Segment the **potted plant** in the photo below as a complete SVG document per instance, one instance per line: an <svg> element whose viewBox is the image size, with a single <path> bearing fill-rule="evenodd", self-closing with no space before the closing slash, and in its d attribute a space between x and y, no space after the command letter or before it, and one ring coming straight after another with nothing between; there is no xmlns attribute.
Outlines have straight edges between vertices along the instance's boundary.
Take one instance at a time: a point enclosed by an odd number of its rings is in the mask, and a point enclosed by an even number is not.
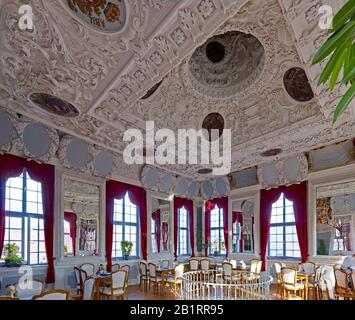
<svg viewBox="0 0 355 320"><path fill-rule="evenodd" d="M121 241L121 246L123 257L126 260L128 260L133 248L133 243L130 241L123 241L125 240Z"/></svg>
<svg viewBox="0 0 355 320"><path fill-rule="evenodd" d="M18 245L14 243L10 243L5 246L6 255L5 258L5 266L10 267L17 267L22 265L23 263L23 259L18 255L19 249Z"/></svg>

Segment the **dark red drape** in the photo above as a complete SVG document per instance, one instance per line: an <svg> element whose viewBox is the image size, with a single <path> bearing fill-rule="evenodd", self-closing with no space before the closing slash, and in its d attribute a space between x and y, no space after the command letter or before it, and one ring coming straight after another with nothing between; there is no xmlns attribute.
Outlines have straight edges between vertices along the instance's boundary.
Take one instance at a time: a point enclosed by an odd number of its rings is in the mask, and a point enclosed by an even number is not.
<svg viewBox="0 0 355 320"><path fill-rule="evenodd" d="M70 226L70 236L72 240L72 246L73 254L75 257L76 247L76 229L77 217L75 213L71 212L64 212L64 220L68 222Z"/></svg>
<svg viewBox="0 0 355 320"><path fill-rule="evenodd" d="M224 227L224 239L226 251L226 256L228 253L228 197L222 197L220 198L216 198L211 200L207 200L205 203L205 236L206 251L205 253L207 257L208 253L208 247L210 239L210 213L213 208L217 205L220 209L223 209Z"/></svg>
<svg viewBox="0 0 355 320"><path fill-rule="evenodd" d="M260 255L263 262L262 270L265 270L266 251L267 247L270 225L272 207L273 203L277 201L282 192L288 200L294 202L294 208L296 227L300 249L302 261L306 261L308 257L307 221L307 182L302 182L302 183L289 186L282 186L274 189L266 190L261 190L260 217Z"/></svg>
<svg viewBox="0 0 355 320"><path fill-rule="evenodd" d="M53 244L53 231L54 209L54 194L55 174L55 170L54 166L46 164L39 164L36 162L12 155L7 154L0 156L0 252L2 252L4 240L5 224L5 219L6 215L5 208L5 191L7 179L21 175L21 174L25 168L30 176L30 178L42 184L42 197L44 221L44 230L46 253L48 262L47 283L55 283Z"/></svg>
<svg viewBox="0 0 355 320"><path fill-rule="evenodd" d="M155 230L156 238L157 248L158 252L160 252L161 234L161 229L160 224L161 226L161 220L160 209L159 209L152 213L152 218L155 222Z"/></svg>
<svg viewBox="0 0 355 320"><path fill-rule="evenodd" d="M147 258L147 213L146 196L146 192L144 188L112 180L106 182L106 248L107 266L108 270L111 270L112 262L112 252L113 230L113 207L114 199L122 199L127 192L132 203L134 203L139 209L140 222L141 240L141 254L143 259L146 260Z"/></svg>
<svg viewBox="0 0 355 320"><path fill-rule="evenodd" d="M176 258L177 254L178 230L178 209L183 207L187 210L189 217L189 231L190 241L191 253L191 257L195 257L194 244L194 219L193 202L192 200L176 197L174 197L174 255Z"/></svg>

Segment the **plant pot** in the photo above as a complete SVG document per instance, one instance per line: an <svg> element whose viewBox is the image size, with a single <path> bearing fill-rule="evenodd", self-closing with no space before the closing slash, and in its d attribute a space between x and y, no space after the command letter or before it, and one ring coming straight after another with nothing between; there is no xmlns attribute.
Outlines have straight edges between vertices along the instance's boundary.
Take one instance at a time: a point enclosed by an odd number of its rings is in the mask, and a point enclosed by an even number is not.
<svg viewBox="0 0 355 320"><path fill-rule="evenodd" d="M21 265L21 263L9 263L5 262L5 267L11 268L12 267L20 267Z"/></svg>
<svg viewBox="0 0 355 320"><path fill-rule="evenodd" d="M124 260L129 260L129 255L128 254L124 254L123 256Z"/></svg>

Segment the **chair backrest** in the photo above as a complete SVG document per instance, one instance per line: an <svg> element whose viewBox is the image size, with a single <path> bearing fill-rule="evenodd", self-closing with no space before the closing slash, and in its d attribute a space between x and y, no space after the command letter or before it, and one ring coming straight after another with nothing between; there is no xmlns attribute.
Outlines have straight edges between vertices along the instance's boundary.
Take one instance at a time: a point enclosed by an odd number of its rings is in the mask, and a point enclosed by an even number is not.
<svg viewBox="0 0 355 320"><path fill-rule="evenodd" d="M148 267L146 263L141 261L139 265L140 267L140 273L142 276L146 276L147 275L147 271Z"/></svg>
<svg viewBox="0 0 355 320"><path fill-rule="evenodd" d="M250 271L251 273L255 273L259 274L261 272L262 262L261 260L257 259L252 259L251 262Z"/></svg>
<svg viewBox="0 0 355 320"><path fill-rule="evenodd" d="M156 271L157 267L156 264L152 263L150 263L148 264L149 272L150 277L151 277L155 278L156 276Z"/></svg>
<svg viewBox="0 0 355 320"><path fill-rule="evenodd" d="M274 265L275 271L277 275L281 275L282 264L278 262L275 262Z"/></svg>
<svg viewBox="0 0 355 320"><path fill-rule="evenodd" d="M182 277L184 272L184 264L180 264L176 266L175 269L175 279L178 279Z"/></svg>
<svg viewBox="0 0 355 320"><path fill-rule="evenodd" d="M118 270L116 271L111 273L111 286L112 290L122 289L122 291L125 287L127 279L127 271L125 270Z"/></svg>
<svg viewBox="0 0 355 320"><path fill-rule="evenodd" d="M170 264L170 261L168 260L165 260L161 261L161 268L164 269L168 269Z"/></svg>
<svg viewBox="0 0 355 320"><path fill-rule="evenodd" d="M74 267L74 270L76 282L77 286L81 286L82 285L81 270L79 267Z"/></svg>
<svg viewBox="0 0 355 320"><path fill-rule="evenodd" d="M201 266L201 270L206 271L210 269L210 260L208 259L201 259L200 262Z"/></svg>
<svg viewBox="0 0 355 320"><path fill-rule="evenodd" d="M32 300L67 300L69 296L69 292L64 290L49 290L33 297Z"/></svg>
<svg viewBox="0 0 355 320"><path fill-rule="evenodd" d="M199 260L195 259L190 259L189 261L190 271L197 271L199 268Z"/></svg>
<svg viewBox="0 0 355 320"><path fill-rule="evenodd" d="M348 288L348 277L346 272L342 270L338 269L334 269L335 283L335 288L339 288L347 290Z"/></svg>
<svg viewBox="0 0 355 320"><path fill-rule="evenodd" d="M95 273L95 265L91 263L85 263L83 264L79 267L79 268L85 271L86 272L88 277L90 277L94 275Z"/></svg>
<svg viewBox="0 0 355 320"><path fill-rule="evenodd" d="M321 276L324 282L326 289L327 294L328 296L328 300L333 300L335 299L334 292L334 275L332 275L332 270L328 268L322 268L322 276Z"/></svg>
<svg viewBox="0 0 355 320"><path fill-rule="evenodd" d="M301 267L302 269L305 273L310 275L315 273L316 265L312 262L306 262L302 264L301 263Z"/></svg>
<svg viewBox="0 0 355 320"><path fill-rule="evenodd" d="M86 279L83 286L83 300L92 300L93 296L94 288L94 282L95 282L93 278L88 278L90 279Z"/></svg>
<svg viewBox="0 0 355 320"><path fill-rule="evenodd" d="M17 293L17 297L21 298L30 297L41 294L43 291L45 286L44 282L43 282L39 280L29 280L19 283L17 283L15 287Z"/></svg>
<svg viewBox="0 0 355 320"><path fill-rule="evenodd" d="M111 268L111 272L112 272L116 271L120 269L120 264L116 263L114 264L112 264Z"/></svg>
<svg viewBox="0 0 355 320"><path fill-rule="evenodd" d="M122 266L121 266L120 270L125 270L127 273L127 277L126 282L127 284L130 274L130 266L128 265L124 265Z"/></svg>
<svg viewBox="0 0 355 320"><path fill-rule="evenodd" d="M17 297L3 296L0 296L0 300L21 300Z"/></svg>
<svg viewBox="0 0 355 320"><path fill-rule="evenodd" d="M289 267L283 267L281 270L281 277L282 281L284 284L288 284L295 285L297 281L297 271L295 268Z"/></svg>
<svg viewBox="0 0 355 320"><path fill-rule="evenodd" d="M233 259L231 259L228 261L232 264L233 268L237 268L237 260Z"/></svg>
<svg viewBox="0 0 355 320"><path fill-rule="evenodd" d="M223 262L222 265L223 273L223 277L228 277L228 278L232 276L233 265L229 262Z"/></svg>

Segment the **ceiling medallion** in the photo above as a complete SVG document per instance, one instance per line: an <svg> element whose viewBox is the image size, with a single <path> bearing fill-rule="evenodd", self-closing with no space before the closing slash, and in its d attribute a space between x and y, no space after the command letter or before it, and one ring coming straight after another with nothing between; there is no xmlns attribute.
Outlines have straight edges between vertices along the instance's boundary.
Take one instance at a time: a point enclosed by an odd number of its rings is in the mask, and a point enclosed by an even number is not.
<svg viewBox="0 0 355 320"><path fill-rule="evenodd" d="M274 148L276 149L271 149L261 153L261 156L266 157L270 157L278 155L282 152L282 149L278 148Z"/></svg>
<svg viewBox="0 0 355 320"><path fill-rule="evenodd" d="M71 11L75 14L75 16L88 25L99 31L110 33L118 32L124 27L126 20L126 16L127 12L124 0L67 0L67 5Z"/></svg>
<svg viewBox="0 0 355 320"><path fill-rule="evenodd" d="M218 139L223 134L224 126L224 120L221 114L217 113L211 113L207 115L203 121L202 128L207 130L209 135L209 141L212 141L212 137L211 130L214 129L219 130L219 134Z"/></svg>
<svg viewBox="0 0 355 320"><path fill-rule="evenodd" d="M260 42L255 36L237 31L232 31L211 38L193 53L189 62L189 80L194 89L203 95L207 95L214 98L227 98L239 94L253 84L262 73L265 63L265 52L264 48Z"/></svg>
<svg viewBox="0 0 355 320"><path fill-rule="evenodd" d="M48 113L60 116L73 118L74 117L78 117L79 113L78 109L71 104L59 98L49 94L43 93L33 93L29 95L29 99L35 107Z"/></svg>
<svg viewBox="0 0 355 320"><path fill-rule="evenodd" d="M161 82L156 83L153 87L149 89L146 93L141 99L144 100L149 98L150 97L157 91L161 84L163 80L159 81Z"/></svg>
<svg viewBox="0 0 355 320"><path fill-rule="evenodd" d="M306 74L304 70L298 67L293 67L285 72L283 80L285 88L288 94L295 100L299 102L306 102L312 100L314 96L313 92Z"/></svg>

